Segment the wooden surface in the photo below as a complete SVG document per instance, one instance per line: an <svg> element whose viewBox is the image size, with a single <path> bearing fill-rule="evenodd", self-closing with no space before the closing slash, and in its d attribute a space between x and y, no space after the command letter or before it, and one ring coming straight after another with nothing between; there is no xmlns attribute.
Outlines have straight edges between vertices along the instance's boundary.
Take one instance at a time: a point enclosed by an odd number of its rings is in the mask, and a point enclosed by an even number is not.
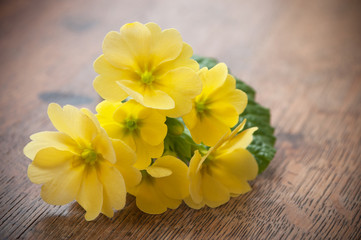
<svg viewBox="0 0 361 240"><path fill-rule="evenodd" d="M70 0L64 1L6 0L0 2L0 70L1 76L0 103L0 235L2 239L24 238L29 239L138 239L142 238L157 239L234 239L361 239L361 15L361 2L348 0L285 1L239 1L235 0L211 1L204 0L102 1ZM101 52L101 42L109 30L118 30L125 22L157 22L163 28L176 27L198 55L213 56L226 63L235 75L243 79L257 90L257 99L272 110L272 122L276 129L278 153L267 170L251 183L254 190L215 209L191 210L183 204L178 209L159 215L147 215L137 209L133 197L128 197L126 207L111 219L101 216L91 223L84 220L84 211L75 203L64 206L51 206L43 202L39 195L40 187L27 180L26 171L29 161L21 152L31 133L53 129L46 115L47 104L51 102L94 108L99 99L91 84L96 75L91 64Z"/></svg>

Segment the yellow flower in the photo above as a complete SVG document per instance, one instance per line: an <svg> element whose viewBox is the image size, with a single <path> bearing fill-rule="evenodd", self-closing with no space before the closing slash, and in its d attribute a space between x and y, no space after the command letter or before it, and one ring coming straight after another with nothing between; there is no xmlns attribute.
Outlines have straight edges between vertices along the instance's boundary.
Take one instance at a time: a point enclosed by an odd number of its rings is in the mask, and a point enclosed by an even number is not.
<svg viewBox="0 0 361 240"><path fill-rule="evenodd" d="M236 135L245 126L245 120L230 134L226 135L202 157L197 150L190 162L188 174L190 182L190 196L185 201L187 205L193 208L198 209L206 205L213 208L221 205L227 202L230 197L238 196L240 194L248 192L251 188L247 181L256 178L258 171L258 165L252 154L247 151L246 147L252 142L252 133L258 129L256 127L245 130Z"/></svg>
<svg viewBox="0 0 361 240"><path fill-rule="evenodd" d="M117 147L117 151L115 154L112 144L105 131L101 128L95 117L89 110L85 109L80 110L67 104L63 109L58 105L53 103L48 106L48 115L53 124L58 131L46 131L37 133L31 136L32 141L25 146L24 150L24 154L28 157L33 160L28 169L28 177L34 183L43 185L41 189L41 196L46 203L57 205L63 205L75 200L86 210L85 216L86 220L94 220L101 212L110 217L114 216L113 209L119 210L123 208L125 204L126 192L123 176L114 164L117 164L122 171L134 171L131 166L135 159L135 154L130 148L120 141L114 143ZM140 179L139 172L137 177L129 178L129 185L135 185ZM116 156L121 156L118 163L116 161Z"/></svg>
<svg viewBox="0 0 361 240"><path fill-rule="evenodd" d="M139 169L144 169L149 166L151 162L151 158L155 158L159 157L163 154L164 146L163 141L167 133L167 127L165 123L166 117L158 112L157 110L146 108L135 101L131 100L123 104L120 101L115 103L105 100L96 107L97 113L98 111L97 117L101 125L106 131L111 138L124 140L123 141L127 144L136 152L137 158L136 162L134 166Z"/></svg>
<svg viewBox="0 0 361 240"><path fill-rule="evenodd" d="M95 89L104 99L112 101L121 101L130 96L138 102L143 105L150 108L162 109L167 116L174 117L178 117L187 113L191 110L191 100L201 92L201 82L196 72L199 68L198 63L190 58L193 53L192 49L188 44L184 43L179 32L174 29L167 29L163 31L156 23L148 23L144 25L138 22L123 25L119 32L112 31L107 34L103 43L103 54L95 61L94 66L95 71L100 74L94 81L93 85Z"/></svg>
<svg viewBox="0 0 361 240"><path fill-rule="evenodd" d="M183 199L189 195L188 187L189 183L187 177L188 166L180 160L172 156L164 156L159 158L150 166L146 170L142 170L142 179L139 185L133 188L128 189L128 192L136 197L136 204L138 208L144 212L151 214L159 214L165 212L167 208L176 209L181 203Z"/></svg>
<svg viewBox="0 0 361 240"><path fill-rule="evenodd" d="M235 88L235 80L228 72L227 67L224 63L220 63L211 69L203 68L198 72L202 80L203 86L202 92L193 101L193 106L191 112L183 117L184 121L190 132L194 141L199 144L201 142L209 146L213 146L226 132L230 132L230 128L234 126L238 122L239 114L243 112L247 104L247 95L242 91Z"/></svg>

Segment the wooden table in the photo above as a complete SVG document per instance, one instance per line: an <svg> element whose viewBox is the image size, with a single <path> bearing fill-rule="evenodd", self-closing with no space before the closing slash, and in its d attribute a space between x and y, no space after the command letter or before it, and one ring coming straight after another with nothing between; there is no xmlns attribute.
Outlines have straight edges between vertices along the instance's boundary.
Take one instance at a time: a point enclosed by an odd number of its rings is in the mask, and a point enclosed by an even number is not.
<svg viewBox="0 0 361 240"><path fill-rule="evenodd" d="M228 0L218 1L196 0L169 1L165 0L143 1L88 1L84 0L48 1L5 0L0 3L0 71L1 75L0 100L0 237L6 239L22 238L39 239L144 239L211 239L361 239L361 13L361 2L348 0L288 1L284 0L260 1L244 1ZM192 210L183 204L176 210L170 210L161 215L144 214L136 208L134 198L129 195L126 207L111 219L101 216L91 223L84 220L84 211L75 203L64 206L52 206L43 202L39 195L40 187L29 182L26 172L29 161L21 152L32 133L53 128L46 114L47 104L51 102L94 108L100 99L91 86L95 75L91 64L101 52L101 42L109 30L118 30L125 22L157 22L163 28L173 27L178 29L197 54L215 57L227 64L235 75L243 79L257 90L257 100L272 110L272 123L276 130L278 151L269 168L252 182L253 190L215 209Z"/></svg>

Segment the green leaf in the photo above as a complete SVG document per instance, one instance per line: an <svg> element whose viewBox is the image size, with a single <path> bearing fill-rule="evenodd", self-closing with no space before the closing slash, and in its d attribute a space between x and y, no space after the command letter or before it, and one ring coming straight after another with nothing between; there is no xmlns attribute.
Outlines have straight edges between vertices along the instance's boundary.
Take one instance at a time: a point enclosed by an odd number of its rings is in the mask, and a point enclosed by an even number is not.
<svg viewBox="0 0 361 240"><path fill-rule="evenodd" d="M245 92L248 96L248 104L244 112L240 115L239 119L239 123L246 118L247 120L246 124L245 129L256 126L259 129L254 134L253 140L247 149L253 154L258 164L259 168L259 173L263 172L267 167L270 162L274 157L276 150L274 147L276 141L276 137L274 135L274 129L270 123L271 117L269 109L262 106L255 101L255 90L251 87L236 77L236 88L241 90ZM218 62L215 58L208 58L194 55L193 57L199 64L201 68L204 67L211 68L215 66Z"/></svg>

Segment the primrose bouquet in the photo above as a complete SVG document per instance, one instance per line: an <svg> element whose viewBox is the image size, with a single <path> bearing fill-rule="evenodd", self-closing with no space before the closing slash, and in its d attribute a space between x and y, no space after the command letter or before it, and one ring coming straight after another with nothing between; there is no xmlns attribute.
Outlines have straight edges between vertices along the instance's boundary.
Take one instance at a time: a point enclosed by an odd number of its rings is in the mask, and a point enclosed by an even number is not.
<svg viewBox="0 0 361 240"><path fill-rule="evenodd" d="M259 172L263 171L275 154L273 129L270 125L270 111L254 102L254 90L228 73L227 66L223 63L218 63L213 59L194 56L192 48L182 40L180 33L174 29L163 30L155 23L142 24L135 22L123 26L119 32L112 31L107 34L103 43L103 54L94 63L95 71L99 74L93 82L94 88L104 100L97 105L95 115L86 108L79 109L69 105L62 107L52 102L48 108L48 115L57 131L45 131L34 134L30 137L32 141L25 146L24 154L33 161L28 168L28 177L33 183L42 184L41 197L48 204L63 205L76 200L86 211L85 220L94 220L101 212L109 217L113 217L114 211L122 209L125 205L127 192L135 197L137 207L148 214L159 214L165 212L168 208L175 209L184 201L189 207L199 209L206 205L213 208L225 203L231 198L250 191L249 180L253 180Z"/></svg>

